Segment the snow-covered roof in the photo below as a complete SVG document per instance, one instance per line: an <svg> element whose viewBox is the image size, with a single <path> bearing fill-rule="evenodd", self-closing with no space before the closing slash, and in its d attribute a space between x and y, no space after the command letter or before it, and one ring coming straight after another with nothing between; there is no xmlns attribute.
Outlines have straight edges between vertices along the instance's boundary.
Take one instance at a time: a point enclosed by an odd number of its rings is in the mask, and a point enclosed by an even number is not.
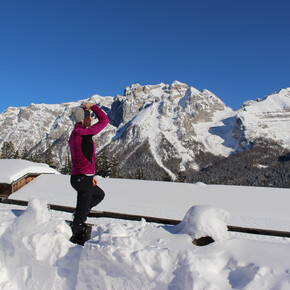
<svg viewBox="0 0 290 290"><path fill-rule="evenodd" d="M289 209L290 199L290 189L280 188L253 187L222 185L206 185L202 183L194 184L184 183L106 178L98 177L98 184L104 191L106 195L105 198L94 210L155 217L182 220L182 219L190 207L198 205L206 205L217 208L222 208L230 213L229 225L242 226L257 228L265 228L285 231L289 231L290 227L290 213ZM41 175L31 182L10 195L9 199L23 200L28 201L33 197L42 200L46 200L49 204L53 204L66 206L75 207L77 200L77 194L70 184L70 175Z"/></svg>
<svg viewBox="0 0 290 290"><path fill-rule="evenodd" d="M50 167L46 164L41 163L37 163L25 160L19 159L0 159L0 183L4 183L11 184L11 183L28 174L43 174L47 173L54 174L58 174L60 173L56 170Z"/></svg>

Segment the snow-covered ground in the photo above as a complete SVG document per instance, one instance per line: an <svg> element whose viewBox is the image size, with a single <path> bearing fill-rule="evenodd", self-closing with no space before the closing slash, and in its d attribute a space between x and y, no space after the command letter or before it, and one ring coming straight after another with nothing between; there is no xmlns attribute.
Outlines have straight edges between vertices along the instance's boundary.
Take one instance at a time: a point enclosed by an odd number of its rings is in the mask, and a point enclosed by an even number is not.
<svg viewBox="0 0 290 290"><path fill-rule="evenodd" d="M70 243L71 230L64 219L71 219L71 214L47 209L47 202L75 206L75 192L70 188L68 176L58 175L42 175L12 195L11 198L30 200L28 207L4 204L0 204L0 289L164 289L284 289L290 289L290 239L228 232L225 226L230 224L290 231L290 214L289 210L290 198L290 189L261 188L172 183L99 178L99 185L106 191L106 198L95 210L115 211L150 216L183 219L180 224L173 226L137 221L130 221L102 218L90 218L89 222L93 223L92 239L86 243L84 247ZM200 248L193 244L192 239L210 234L216 242Z"/></svg>
<svg viewBox="0 0 290 290"><path fill-rule="evenodd" d="M207 205L227 210L230 214L229 224L239 226L263 228L286 231L290 230L290 213L289 209L290 199L290 189L234 186L196 184L134 180L102 178L98 177L99 186L105 191L106 196L103 202L93 210L114 212L171 219L182 220L185 214L190 207L196 205ZM46 200L48 204L54 204L74 207L76 203L76 194L74 190L70 185L70 176L62 175L41 175L27 185L11 195L10 199L27 200L33 197Z"/></svg>

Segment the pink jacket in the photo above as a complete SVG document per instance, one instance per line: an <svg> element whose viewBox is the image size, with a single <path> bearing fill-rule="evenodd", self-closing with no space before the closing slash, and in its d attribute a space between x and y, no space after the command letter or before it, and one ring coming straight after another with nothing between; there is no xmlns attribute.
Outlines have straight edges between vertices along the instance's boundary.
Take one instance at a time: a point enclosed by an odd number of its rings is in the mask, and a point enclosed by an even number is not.
<svg viewBox="0 0 290 290"><path fill-rule="evenodd" d="M109 121L108 117L106 115L97 105L93 105L91 109L96 115L99 121L95 124L87 128L79 124L76 124L71 134L68 142L70 147L72 164L71 175L90 174L95 174L95 156L96 150L95 145L92 139L92 136L97 134L106 127Z"/></svg>

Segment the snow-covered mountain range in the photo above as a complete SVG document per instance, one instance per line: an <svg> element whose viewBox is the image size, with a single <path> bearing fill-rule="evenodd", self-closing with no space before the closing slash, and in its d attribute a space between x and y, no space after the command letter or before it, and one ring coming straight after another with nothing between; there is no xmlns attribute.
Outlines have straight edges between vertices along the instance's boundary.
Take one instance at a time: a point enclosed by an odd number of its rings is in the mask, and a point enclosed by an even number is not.
<svg viewBox="0 0 290 290"><path fill-rule="evenodd" d="M171 178L175 178L178 172L190 169L199 169L200 165L197 161L197 156L206 153L225 157L250 148L258 142L266 142L278 144L286 149L290 149L290 88L285 89L259 100L244 102L239 110L235 111L228 107L216 96L208 90L200 91L183 83L176 81L170 85L166 84L148 85L143 86L136 84L126 88L123 95L105 97L97 95L85 100L60 104L32 104L27 107L10 107L0 115L1 132L0 139L0 148L5 141L12 141L16 149L20 151L26 147L30 154L45 152L51 145L55 159L61 167L69 153L67 142L73 127L73 123L71 115L72 109L85 101L97 103L107 114L111 123L94 139L100 152L105 148L108 156L115 156L119 162L122 171L135 173L141 167L147 179L158 179L155 174L168 174Z"/></svg>

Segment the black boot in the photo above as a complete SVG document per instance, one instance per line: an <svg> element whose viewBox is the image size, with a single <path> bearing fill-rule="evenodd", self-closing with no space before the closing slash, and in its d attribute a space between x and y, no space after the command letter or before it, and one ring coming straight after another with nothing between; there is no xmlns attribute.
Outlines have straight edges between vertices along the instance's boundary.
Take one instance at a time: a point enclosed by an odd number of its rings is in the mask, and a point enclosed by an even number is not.
<svg viewBox="0 0 290 290"><path fill-rule="evenodd" d="M71 242L77 244L84 246L83 235L82 231L81 233L77 233L73 234L71 238L70 239Z"/></svg>
<svg viewBox="0 0 290 290"><path fill-rule="evenodd" d="M83 235L83 239L84 243L89 240L91 239L92 226L90 225L85 224L84 226Z"/></svg>
<svg viewBox="0 0 290 290"><path fill-rule="evenodd" d="M81 232L74 233L70 239L71 242L77 244L84 246L84 243L90 239L91 239L92 226L84 224L84 225Z"/></svg>

